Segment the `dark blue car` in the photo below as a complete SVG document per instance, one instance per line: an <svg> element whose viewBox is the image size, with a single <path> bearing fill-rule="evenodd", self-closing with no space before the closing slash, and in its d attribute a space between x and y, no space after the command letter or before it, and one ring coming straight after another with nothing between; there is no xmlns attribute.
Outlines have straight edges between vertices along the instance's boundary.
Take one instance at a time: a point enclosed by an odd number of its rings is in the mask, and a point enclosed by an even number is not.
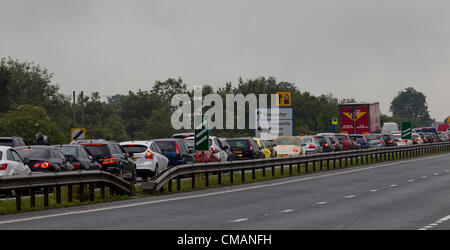
<svg viewBox="0 0 450 250"><path fill-rule="evenodd" d="M163 155L165 155L168 159L169 160L170 166L174 166L193 162L193 157L190 153L188 148L183 139L175 139L171 138L169 139L159 139L153 140L153 142L157 143Z"/></svg>
<svg viewBox="0 0 450 250"><path fill-rule="evenodd" d="M366 137L364 136L366 135L360 134L350 134L349 136L355 141L359 144L361 145L361 149L367 149L368 147L368 141Z"/></svg>

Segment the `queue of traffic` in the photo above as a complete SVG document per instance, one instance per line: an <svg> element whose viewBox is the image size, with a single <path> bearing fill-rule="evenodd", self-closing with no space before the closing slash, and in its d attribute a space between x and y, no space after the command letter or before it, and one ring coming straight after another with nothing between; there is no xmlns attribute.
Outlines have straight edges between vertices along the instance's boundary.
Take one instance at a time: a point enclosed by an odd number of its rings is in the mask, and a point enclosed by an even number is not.
<svg viewBox="0 0 450 250"><path fill-rule="evenodd" d="M209 137L209 150L203 151L196 151L194 145L195 139L193 133L186 133L174 134L172 138L156 139L144 141L128 141L120 142L97 139L77 140L65 145L28 145L21 137L0 137L0 176L17 175L52 172L86 170L99 170L109 172L129 181L145 180L171 167L182 164L206 162L221 162L239 160L297 156L340 151L414 145L418 144L450 141L450 132L431 133L415 129L410 139L402 139L401 132L397 131L381 134L361 134L321 133L314 135L282 136L270 141L253 137L229 138Z"/></svg>

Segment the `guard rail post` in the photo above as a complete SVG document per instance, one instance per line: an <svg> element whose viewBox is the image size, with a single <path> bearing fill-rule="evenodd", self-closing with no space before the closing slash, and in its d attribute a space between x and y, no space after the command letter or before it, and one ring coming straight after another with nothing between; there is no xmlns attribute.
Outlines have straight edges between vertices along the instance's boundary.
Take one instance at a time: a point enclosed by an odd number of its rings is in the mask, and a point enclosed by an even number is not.
<svg viewBox="0 0 450 250"><path fill-rule="evenodd" d="M57 185L55 189L57 190L55 190L56 192L56 202L57 204L61 204L61 186L59 185Z"/></svg>

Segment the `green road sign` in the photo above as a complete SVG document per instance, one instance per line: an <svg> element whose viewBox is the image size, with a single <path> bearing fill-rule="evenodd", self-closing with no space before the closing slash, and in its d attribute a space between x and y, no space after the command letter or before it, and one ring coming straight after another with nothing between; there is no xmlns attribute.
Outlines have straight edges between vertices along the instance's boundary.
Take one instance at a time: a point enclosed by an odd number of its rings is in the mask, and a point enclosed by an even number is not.
<svg viewBox="0 0 450 250"><path fill-rule="evenodd" d="M411 122L402 122L401 125L402 123L401 129L402 127L402 131L401 133L402 139L411 139L412 130L412 126Z"/></svg>
<svg viewBox="0 0 450 250"><path fill-rule="evenodd" d="M195 134L195 140L194 144L195 150L209 150L209 135L208 120L208 116L206 115L200 116L202 115L199 115L195 117L196 120L195 125L196 123Z"/></svg>

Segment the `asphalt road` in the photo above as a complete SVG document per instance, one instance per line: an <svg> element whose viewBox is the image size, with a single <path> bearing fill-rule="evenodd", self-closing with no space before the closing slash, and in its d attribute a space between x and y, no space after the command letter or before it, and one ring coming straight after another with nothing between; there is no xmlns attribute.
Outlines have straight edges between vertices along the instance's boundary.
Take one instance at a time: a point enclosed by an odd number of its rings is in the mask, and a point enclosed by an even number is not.
<svg viewBox="0 0 450 250"><path fill-rule="evenodd" d="M181 229L336 229L340 230L347 229L450 229L450 153L431 157L393 162L389 162L301 176L291 177L277 180L170 195L79 207L27 213L0 217L0 229Z"/></svg>

